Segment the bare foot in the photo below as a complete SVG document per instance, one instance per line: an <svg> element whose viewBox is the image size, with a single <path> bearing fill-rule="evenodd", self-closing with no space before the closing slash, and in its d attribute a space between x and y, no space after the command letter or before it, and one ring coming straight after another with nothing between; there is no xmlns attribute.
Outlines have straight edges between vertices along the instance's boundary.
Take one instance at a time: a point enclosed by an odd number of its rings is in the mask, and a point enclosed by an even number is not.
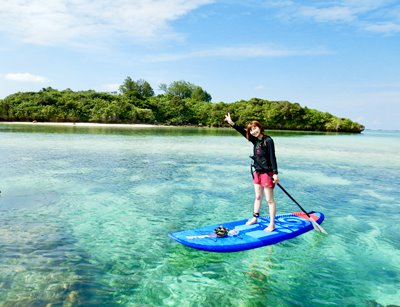
<svg viewBox="0 0 400 307"><path fill-rule="evenodd" d="M254 217L253 218L247 221L246 224L247 225L251 225L257 223L257 219L258 218Z"/></svg>
<svg viewBox="0 0 400 307"><path fill-rule="evenodd" d="M265 232L271 232L275 230L275 226L270 224L267 228L264 229Z"/></svg>

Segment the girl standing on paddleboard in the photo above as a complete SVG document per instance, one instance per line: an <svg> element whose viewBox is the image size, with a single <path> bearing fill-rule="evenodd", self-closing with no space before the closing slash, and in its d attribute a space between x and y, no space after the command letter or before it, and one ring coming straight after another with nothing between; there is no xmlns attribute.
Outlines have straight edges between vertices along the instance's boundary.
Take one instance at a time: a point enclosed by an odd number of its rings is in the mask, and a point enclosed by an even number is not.
<svg viewBox="0 0 400 307"><path fill-rule="evenodd" d="M255 191L254 211L253 216L246 224L249 225L256 223L259 216L260 209L263 196L263 192L265 192L266 200L269 206L270 224L263 231L272 232L275 228L276 204L274 198L274 186L279 182L277 162L276 160L275 153L274 143L271 137L265 134L262 125L257 121L253 121L248 124L246 128L237 125L233 122L229 112L225 117L225 121L232 127L240 133L249 141L254 145L252 158L254 162L251 170L256 169L252 172Z"/></svg>

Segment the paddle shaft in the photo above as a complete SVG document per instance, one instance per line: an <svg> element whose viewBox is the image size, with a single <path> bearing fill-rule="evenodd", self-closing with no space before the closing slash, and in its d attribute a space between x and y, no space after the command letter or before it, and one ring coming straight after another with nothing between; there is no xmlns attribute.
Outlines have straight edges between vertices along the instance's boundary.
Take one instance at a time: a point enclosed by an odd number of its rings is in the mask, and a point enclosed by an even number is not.
<svg viewBox="0 0 400 307"><path fill-rule="evenodd" d="M277 184L288 197L304 212L302 213L305 213L311 222L315 230L316 230L325 234L328 234L320 225L315 222L313 218L311 218L311 217L302 207L285 189L278 183ZM268 173L267 175L273 179Z"/></svg>
<svg viewBox="0 0 400 307"><path fill-rule="evenodd" d="M284 193L299 207L310 219L310 216L303 208L289 193L278 183L277 184ZM271 176L270 177L273 179Z"/></svg>

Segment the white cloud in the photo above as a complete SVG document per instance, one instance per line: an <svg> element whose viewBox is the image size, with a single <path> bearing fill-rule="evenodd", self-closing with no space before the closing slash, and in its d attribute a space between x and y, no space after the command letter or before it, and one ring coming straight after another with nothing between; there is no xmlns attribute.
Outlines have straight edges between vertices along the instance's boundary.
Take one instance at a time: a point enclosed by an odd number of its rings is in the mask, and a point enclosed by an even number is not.
<svg viewBox="0 0 400 307"><path fill-rule="evenodd" d="M138 0L134 1L118 0L99 0L95 1L79 0L53 0L44 4L42 0L15 0L2 2L0 10L0 32L8 33L10 36L28 43L48 45L69 44L69 45L84 44L103 38L123 37L136 42L178 36L169 28L169 22L173 21L193 10L201 6L214 2L214 0Z"/></svg>
<svg viewBox="0 0 400 307"><path fill-rule="evenodd" d="M146 59L149 61L158 62L176 61L194 58L206 58L210 57L231 58L267 58L274 57L309 56L314 56L331 54L330 52L322 48L308 49L288 49L276 47L272 47L261 45L240 45L238 46L219 47L212 49L200 50L184 53L163 54L150 56Z"/></svg>
<svg viewBox="0 0 400 307"><path fill-rule="evenodd" d="M288 19L306 19L309 21L329 23L327 22L338 22L347 24L366 31L390 34L399 32L400 24L399 15L400 17L400 6L396 1L390 0L333 0L329 1L313 1L311 5L307 5L294 1L285 1L282 3L272 1L265 6L276 11L281 18Z"/></svg>
<svg viewBox="0 0 400 307"><path fill-rule="evenodd" d="M366 24L365 29L372 32L385 33L400 33L400 24L396 24L391 22L388 22L384 23Z"/></svg>
<svg viewBox="0 0 400 307"><path fill-rule="evenodd" d="M30 74L32 73L28 73L24 72L26 73L9 73L5 74L5 79L12 81L23 82L28 82L41 83L46 82L49 80L47 78L42 76L36 75Z"/></svg>
<svg viewBox="0 0 400 307"><path fill-rule="evenodd" d="M328 22L333 21L338 21L349 22L355 20L354 12L348 7L333 6L335 7L322 8L312 7L303 7L298 11L301 15L308 18L312 18L318 21Z"/></svg>

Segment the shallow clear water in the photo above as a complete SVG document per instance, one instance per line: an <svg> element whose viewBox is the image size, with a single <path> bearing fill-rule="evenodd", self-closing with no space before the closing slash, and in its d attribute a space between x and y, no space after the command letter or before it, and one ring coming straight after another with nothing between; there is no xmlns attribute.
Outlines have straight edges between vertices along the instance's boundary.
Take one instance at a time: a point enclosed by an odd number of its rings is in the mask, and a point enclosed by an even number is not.
<svg viewBox="0 0 400 307"><path fill-rule="evenodd" d="M312 232L276 245L244 252L224 254L208 253L187 248L170 239L168 232L249 217L252 211L253 191L249 169L251 145L230 129L138 129L51 127L0 125L0 306L86 305L209 306L367 306L400 304L400 191L400 132L368 131L360 135L284 133L271 132L275 142L282 184L304 208L323 212L327 216L322 226L329 232L328 236ZM298 210L297 206L278 189L276 195L279 214Z"/></svg>

